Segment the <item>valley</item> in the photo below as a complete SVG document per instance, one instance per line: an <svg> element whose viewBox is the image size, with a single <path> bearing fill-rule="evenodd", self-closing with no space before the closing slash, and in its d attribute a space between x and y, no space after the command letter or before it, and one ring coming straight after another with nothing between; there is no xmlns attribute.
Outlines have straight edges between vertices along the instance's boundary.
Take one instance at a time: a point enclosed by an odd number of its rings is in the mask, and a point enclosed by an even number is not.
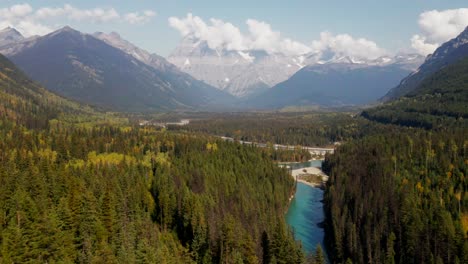
<svg viewBox="0 0 468 264"><path fill-rule="evenodd" d="M363 20L362 4L338 8L331 3L323 3L327 11L315 11L313 3L268 3L268 7L241 9L222 2L211 6L204 0L195 10L205 15L216 10L224 19L200 17L189 12L185 17L164 15L189 4L161 3L161 11L127 9L156 4L142 3L88 9L68 4L55 7L36 7L26 3L0 8L0 263L88 263L357 264L468 263L468 12L467 8L425 11L433 3L407 3L407 14L387 6L380 22ZM305 20L308 32L329 24L364 32L360 38L349 33L316 32L320 37L308 43L296 37ZM265 14L284 28L297 28L287 35L275 30L272 24L249 17L241 27L222 19L242 20L247 16ZM417 17L414 10L419 10L418 30L406 45L402 35L412 33L407 17ZM392 12L399 14L397 29L384 22ZM358 12L359 17L334 13L337 9ZM165 56L160 55L153 46L166 49ZM378 36L384 47L369 39ZM161 18L167 21L166 29L162 28ZM298 24L292 10L302 19ZM345 17L347 28L338 20Z"/></svg>

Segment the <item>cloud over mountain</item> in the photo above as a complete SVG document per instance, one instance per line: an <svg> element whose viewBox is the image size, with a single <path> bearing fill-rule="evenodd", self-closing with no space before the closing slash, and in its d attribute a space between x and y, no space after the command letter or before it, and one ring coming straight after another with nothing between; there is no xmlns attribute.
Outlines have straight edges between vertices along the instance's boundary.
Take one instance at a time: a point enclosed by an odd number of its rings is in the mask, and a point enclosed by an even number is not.
<svg viewBox="0 0 468 264"><path fill-rule="evenodd" d="M320 35L320 39L312 42L312 50L318 53L322 54L330 51L337 56L348 56L356 58L365 59L375 59L384 55L388 52L381 48L374 42L363 38L354 38L348 34L342 34L334 35L329 32L322 32Z"/></svg>
<svg viewBox="0 0 468 264"><path fill-rule="evenodd" d="M193 37L202 41L206 41L208 45L211 49L235 51L261 50L270 54L279 53L287 55L300 55L308 53L315 53L319 55L330 51L341 56L349 56L368 59L374 59L385 54L387 52L379 47L375 42L362 38L354 38L347 34L334 35L328 32L322 32L319 40L314 41L309 45L282 36L280 32L272 29L271 25L265 22L249 18L246 22L248 32L243 33L238 27L228 22L213 18L206 22L201 18L190 13L184 18L170 17L169 22L170 26L179 31L183 37Z"/></svg>
<svg viewBox="0 0 468 264"><path fill-rule="evenodd" d="M441 11L435 10L424 12L420 14L418 22L421 32L420 34L415 34L411 39L411 45L416 51L423 55L427 55L431 53L443 43L455 37L468 26L468 8L462 8L458 9L450 9Z"/></svg>
<svg viewBox="0 0 468 264"><path fill-rule="evenodd" d="M11 26L17 29L26 36L39 35L43 35L52 32L54 29L49 26L47 22L53 19L64 19L70 21L80 22L83 21L95 23L100 23L119 22L133 24L143 24L148 22L157 14L151 10L145 10L141 12L120 13L113 8L100 8L82 9L66 4L61 7L42 7L35 9L30 4L19 4L0 9L0 28Z"/></svg>

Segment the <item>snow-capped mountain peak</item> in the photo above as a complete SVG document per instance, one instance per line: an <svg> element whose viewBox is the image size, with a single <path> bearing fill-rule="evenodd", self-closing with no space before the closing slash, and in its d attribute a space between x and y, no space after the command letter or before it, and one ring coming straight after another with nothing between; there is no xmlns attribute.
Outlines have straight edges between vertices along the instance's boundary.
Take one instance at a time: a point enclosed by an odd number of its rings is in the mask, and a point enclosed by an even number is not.
<svg viewBox="0 0 468 264"><path fill-rule="evenodd" d="M189 36L184 38L180 44L168 58L169 61L194 77L207 83L219 89L224 90L238 97L247 97L258 93L288 79L294 74L305 67L312 65L322 65L339 64L341 68L346 67L352 67L385 66L398 63L398 67L413 71L422 63L424 58L418 55L399 54L398 56L383 56L379 58L369 59L341 54L337 54L332 51L318 52L296 56L290 56L279 53L270 54L262 50L248 50L238 51L223 49L211 49L206 41L201 41L193 36Z"/></svg>
<svg viewBox="0 0 468 264"><path fill-rule="evenodd" d="M6 28L0 31L0 46L4 46L13 43L18 42L23 40L24 38L21 33L16 30L16 29L9 27Z"/></svg>
<svg viewBox="0 0 468 264"><path fill-rule="evenodd" d="M286 80L305 65L305 57L301 56L294 57L286 56L282 54L269 54L261 50L252 50L238 51L223 49L211 49L205 41L201 41L191 36L183 39L179 46L176 48L168 58L169 61L196 78L238 97L245 97L257 93L273 86L278 83Z"/></svg>
<svg viewBox="0 0 468 264"><path fill-rule="evenodd" d="M97 32L93 34L94 37L103 41L109 45L119 49L130 55L136 59L142 62L159 70L164 71L170 70L174 68L174 66L162 57L155 54L152 54L147 51L140 48L124 39L116 32L112 32L108 34L100 32Z"/></svg>

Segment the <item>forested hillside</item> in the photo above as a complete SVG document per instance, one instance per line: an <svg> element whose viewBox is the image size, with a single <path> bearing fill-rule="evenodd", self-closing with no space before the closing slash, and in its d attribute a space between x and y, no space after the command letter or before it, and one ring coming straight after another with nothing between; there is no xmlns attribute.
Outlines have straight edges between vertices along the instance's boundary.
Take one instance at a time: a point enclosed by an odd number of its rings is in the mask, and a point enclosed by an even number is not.
<svg viewBox="0 0 468 264"><path fill-rule="evenodd" d="M50 119L57 118L61 113L94 115L95 111L89 107L81 105L53 94L37 84L28 79L24 73L17 69L15 65L6 58L0 54L0 118L5 118L18 124L24 125L30 128L43 128L47 126Z"/></svg>
<svg viewBox="0 0 468 264"><path fill-rule="evenodd" d="M65 27L61 29L41 37L29 39L8 45L0 48L0 52L5 55L32 78L58 94L81 102L100 106L109 109L123 111L158 111L173 109L183 109L206 108L210 106L223 105L227 107L233 97L201 82L178 70L174 67L169 70L157 69L144 63L123 51L108 44L90 35L79 32L69 27Z"/></svg>
<svg viewBox="0 0 468 264"><path fill-rule="evenodd" d="M383 123L391 123L404 126L423 127L427 129L451 126L463 126L468 127L468 57L457 63L447 67L424 80L417 88L406 96L382 106L367 110L362 113L362 116L371 120Z"/></svg>
<svg viewBox="0 0 468 264"><path fill-rule="evenodd" d="M348 113L301 113L260 112L256 113L211 114L200 117L194 117L188 126L171 126L170 130L207 133L211 135L231 137L237 140L242 140L263 143L310 146L323 146L330 145L337 141L341 141L359 137L361 133L360 128L366 125L366 120L359 118L354 118L352 114Z"/></svg>
<svg viewBox="0 0 468 264"><path fill-rule="evenodd" d="M468 58L468 26L467 28L456 37L443 44L435 50L432 54L428 55L424 63L417 70L401 81L401 83L396 87L390 90L382 99L384 101L389 101L397 99L403 96L406 96L417 89L427 78L432 76L435 73L460 61L460 60Z"/></svg>
<svg viewBox="0 0 468 264"><path fill-rule="evenodd" d="M0 78L0 263L277 263L303 263L304 255L284 221L284 214L295 183L285 170L278 168L271 160L272 156L258 149L215 139L211 137L161 131L154 128L133 127L117 115L109 115L62 98L33 83L6 59L1 57Z"/></svg>
<svg viewBox="0 0 468 264"><path fill-rule="evenodd" d="M336 150L335 155L327 157L323 167L330 176L325 197L325 202L327 218L326 229L330 254L336 263L468 263L468 197L466 193L468 186L468 122L468 60L464 59L426 78L419 86L406 96L397 100L363 112L362 116L372 121L376 121L374 127L387 127L380 130L379 134L371 133L341 146Z"/></svg>
<svg viewBox="0 0 468 264"><path fill-rule="evenodd" d="M63 260L74 262L123 263L184 263L193 262L202 263L223 262L229 260L256 263L273 258L288 263L300 263L303 259L302 253L295 243L282 218L294 183L286 172L278 168L258 150L234 144L197 137L161 133L148 129L128 129L105 127L91 129L52 130L44 132L26 131L18 127L6 127L0 131L0 167L0 204L1 261L7 263L22 263L28 260L48 262Z"/></svg>
<svg viewBox="0 0 468 264"><path fill-rule="evenodd" d="M339 148L334 155L327 158L324 167L330 177L325 197L326 210L328 220L326 225L330 248L330 254L336 262L343 263L348 259L356 263L468 263L468 197L466 193L468 186L468 153L467 128L435 132L404 130L393 130L378 136L367 137L361 140L350 142Z"/></svg>

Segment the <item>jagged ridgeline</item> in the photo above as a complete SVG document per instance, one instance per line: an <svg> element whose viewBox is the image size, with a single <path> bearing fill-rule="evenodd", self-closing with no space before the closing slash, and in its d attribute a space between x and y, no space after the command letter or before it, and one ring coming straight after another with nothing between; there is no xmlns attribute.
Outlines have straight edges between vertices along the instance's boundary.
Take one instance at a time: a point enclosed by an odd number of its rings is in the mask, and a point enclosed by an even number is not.
<svg viewBox="0 0 468 264"><path fill-rule="evenodd" d="M32 82L4 57L0 57L0 108L1 114L0 139L0 263L7 263L210 263L225 263L230 260L239 263L268 263L276 261L284 263L300 263L305 259L284 221L284 214L295 183L286 171L279 168L259 149L221 141L208 137L169 133L151 128L99 125L76 126L72 121L88 115L92 121L95 111L49 92ZM67 126L49 125L57 118L56 122L71 121Z"/></svg>
<svg viewBox="0 0 468 264"><path fill-rule="evenodd" d="M12 121L30 128L44 128L48 125L49 120L57 118L62 113L77 114L91 114L95 113L90 107L84 106L63 98L52 93L32 81L10 61L0 53L0 118L4 120Z"/></svg>

